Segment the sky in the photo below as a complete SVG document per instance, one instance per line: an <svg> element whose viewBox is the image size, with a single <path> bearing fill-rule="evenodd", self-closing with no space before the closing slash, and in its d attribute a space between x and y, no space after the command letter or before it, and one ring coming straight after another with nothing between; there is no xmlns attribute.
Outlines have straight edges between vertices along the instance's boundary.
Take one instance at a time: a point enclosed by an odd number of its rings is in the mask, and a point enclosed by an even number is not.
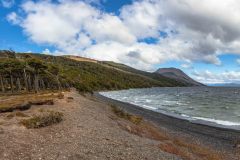
<svg viewBox="0 0 240 160"><path fill-rule="evenodd" d="M156 70L161 67L175 67L181 69L196 80L206 84L225 83L240 83L240 0L234 0L222 1L216 0L0 0L0 49L11 49L17 52L25 52L42 53L54 55L77 55L95 59L113 61L131 66L135 68L151 72Z"/></svg>

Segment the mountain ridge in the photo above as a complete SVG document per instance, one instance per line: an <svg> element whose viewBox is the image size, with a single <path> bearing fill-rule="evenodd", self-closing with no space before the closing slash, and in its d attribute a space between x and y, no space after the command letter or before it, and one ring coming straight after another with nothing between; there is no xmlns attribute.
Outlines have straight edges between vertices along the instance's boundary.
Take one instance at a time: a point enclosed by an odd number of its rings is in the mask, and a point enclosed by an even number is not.
<svg viewBox="0 0 240 160"><path fill-rule="evenodd" d="M201 83L196 81L190 77L185 73L181 70L177 68L172 67L168 68L160 68L156 71L154 72L168 78L174 79L181 82L185 84L189 84L193 86L203 86L205 85Z"/></svg>

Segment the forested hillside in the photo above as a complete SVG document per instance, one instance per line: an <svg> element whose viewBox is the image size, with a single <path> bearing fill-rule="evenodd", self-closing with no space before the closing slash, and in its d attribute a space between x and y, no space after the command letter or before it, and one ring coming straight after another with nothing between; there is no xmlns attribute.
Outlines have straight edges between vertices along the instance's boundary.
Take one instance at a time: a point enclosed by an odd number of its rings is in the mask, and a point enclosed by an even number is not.
<svg viewBox="0 0 240 160"><path fill-rule="evenodd" d="M53 56L40 54L18 53L11 51L0 51L0 80L1 92L5 93L30 92L38 92L41 90L59 90L71 87L75 87L81 91L88 92L103 90L110 90L134 88L165 86L183 86L183 84L174 80L150 73L137 70L126 66L127 69L121 68L116 66L112 66L108 63L102 62L95 63L83 61L79 61L62 56Z"/></svg>

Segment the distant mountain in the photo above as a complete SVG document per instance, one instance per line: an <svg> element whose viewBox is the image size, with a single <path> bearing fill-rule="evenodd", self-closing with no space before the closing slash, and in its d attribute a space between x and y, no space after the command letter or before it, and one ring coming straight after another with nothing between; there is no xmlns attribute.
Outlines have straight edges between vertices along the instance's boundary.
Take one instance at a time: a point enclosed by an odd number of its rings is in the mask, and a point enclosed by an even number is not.
<svg viewBox="0 0 240 160"><path fill-rule="evenodd" d="M162 68L158 69L155 73L157 73L165 77L173 79L177 81L179 81L185 84L193 86L204 86L203 84L196 81L191 78L181 70L176 68Z"/></svg>

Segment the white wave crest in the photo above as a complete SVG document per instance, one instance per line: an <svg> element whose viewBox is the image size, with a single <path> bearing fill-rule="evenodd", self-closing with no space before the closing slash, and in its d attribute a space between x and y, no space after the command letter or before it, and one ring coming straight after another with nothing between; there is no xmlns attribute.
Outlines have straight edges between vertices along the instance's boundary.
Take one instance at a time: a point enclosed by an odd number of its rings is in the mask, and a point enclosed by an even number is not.
<svg viewBox="0 0 240 160"><path fill-rule="evenodd" d="M240 123L227 121L222 120L218 120L209 118L199 117L191 117L195 119L207 121L216 123L217 124L228 126L239 126L240 124Z"/></svg>

